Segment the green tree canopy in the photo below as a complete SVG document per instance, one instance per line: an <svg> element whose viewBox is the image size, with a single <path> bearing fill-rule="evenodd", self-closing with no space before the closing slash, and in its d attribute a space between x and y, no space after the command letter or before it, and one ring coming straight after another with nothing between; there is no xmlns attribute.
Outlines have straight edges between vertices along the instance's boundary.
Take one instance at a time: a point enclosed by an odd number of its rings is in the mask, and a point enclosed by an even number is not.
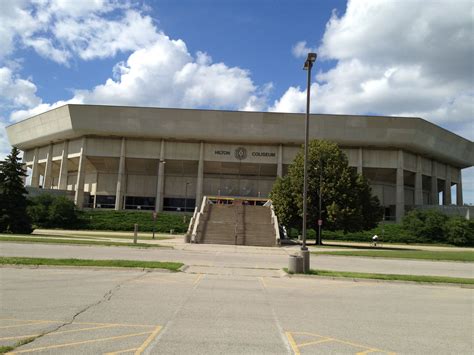
<svg viewBox="0 0 474 355"><path fill-rule="evenodd" d="M24 186L23 179L26 175L26 172L22 165L19 157L20 151L14 147L11 152L11 154L7 156L5 160L0 162L0 232L21 233L31 233L31 222L26 211L27 207L27 192Z"/></svg>
<svg viewBox="0 0 474 355"><path fill-rule="evenodd" d="M76 208L73 201L72 201L65 196L56 196L46 193L41 194L30 199L31 203L27 211L36 227L45 228L64 228L68 229L76 227L78 222L78 218Z"/></svg>
<svg viewBox="0 0 474 355"><path fill-rule="evenodd" d="M372 196L370 186L364 177L358 174L353 168L349 167L347 157L335 143L324 141L315 140L310 142L308 149L308 192L307 196L308 228L317 228L317 222L319 215L319 194L321 190L321 213L325 229L333 230L356 231L372 229L382 217L382 211L377 197ZM270 195L273 202L275 210L281 224L291 227L300 228L302 223L303 207L304 148L302 148L289 168L288 174L284 177L276 180Z"/></svg>

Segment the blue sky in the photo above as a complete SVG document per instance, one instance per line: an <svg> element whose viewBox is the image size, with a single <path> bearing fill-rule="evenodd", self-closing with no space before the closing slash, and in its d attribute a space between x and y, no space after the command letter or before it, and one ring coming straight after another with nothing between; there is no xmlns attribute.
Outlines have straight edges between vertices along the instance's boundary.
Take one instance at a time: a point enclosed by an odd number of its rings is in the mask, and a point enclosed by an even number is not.
<svg viewBox="0 0 474 355"><path fill-rule="evenodd" d="M365 0L340 1L278 0L123 1L113 0L0 0L0 159L10 150L4 127L9 124L68 102L85 103L296 112L304 111L305 93L305 73L301 68L308 50L314 50L319 54L313 82L312 111L322 113L401 115L422 117L470 140L474 139L473 67L474 37L471 17L473 6L471 1ZM463 171L465 202L474 203L474 168Z"/></svg>

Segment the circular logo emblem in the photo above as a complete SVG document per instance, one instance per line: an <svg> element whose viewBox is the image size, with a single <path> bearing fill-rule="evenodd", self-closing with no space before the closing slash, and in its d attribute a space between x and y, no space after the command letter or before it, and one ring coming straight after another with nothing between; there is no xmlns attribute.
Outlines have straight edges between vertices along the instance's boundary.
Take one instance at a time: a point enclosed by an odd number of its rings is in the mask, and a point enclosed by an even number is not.
<svg viewBox="0 0 474 355"><path fill-rule="evenodd" d="M246 159L247 155L247 152L245 148L244 147L240 147L235 150L235 155L236 159L241 160L242 160Z"/></svg>

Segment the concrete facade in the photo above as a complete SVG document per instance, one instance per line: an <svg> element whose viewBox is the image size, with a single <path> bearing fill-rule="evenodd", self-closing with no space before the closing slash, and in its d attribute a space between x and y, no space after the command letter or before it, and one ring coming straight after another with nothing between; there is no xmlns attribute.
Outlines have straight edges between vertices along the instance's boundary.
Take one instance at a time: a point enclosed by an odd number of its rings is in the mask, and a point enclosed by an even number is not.
<svg viewBox="0 0 474 355"><path fill-rule="evenodd" d="M77 205L98 208L168 210L192 210L204 195L224 196L267 197L277 176L284 175L304 140L304 115L298 114L174 109L84 105L66 105L7 127L7 133L11 143L25 152L24 163L30 170L31 186L74 191ZM461 170L474 165L474 143L419 118L336 115L310 115L310 138L331 140L338 143L348 157L349 164L366 177L385 208L387 218L400 220L406 210L414 206L438 204L440 200L446 205L451 204L451 187L456 185L456 203L462 205L462 183Z"/></svg>

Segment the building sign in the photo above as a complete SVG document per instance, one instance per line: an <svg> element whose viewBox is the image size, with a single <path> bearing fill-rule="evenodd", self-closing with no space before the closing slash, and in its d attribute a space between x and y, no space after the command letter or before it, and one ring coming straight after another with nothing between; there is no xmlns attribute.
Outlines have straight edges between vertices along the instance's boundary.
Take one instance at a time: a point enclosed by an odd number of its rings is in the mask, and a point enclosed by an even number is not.
<svg viewBox="0 0 474 355"><path fill-rule="evenodd" d="M252 156L257 157L275 157L276 155L276 153L272 152L251 152Z"/></svg>
<svg viewBox="0 0 474 355"><path fill-rule="evenodd" d="M214 153L216 155L230 155L230 151L222 150L215 150Z"/></svg>
<svg viewBox="0 0 474 355"><path fill-rule="evenodd" d="M239 160L243 160L247 158L247 150L244 148L242 147L240 147L236 149L234 153L235 157Z"/></svg>
<svg viewBox="0 0 474 355"><path fill-rule="evenodd" d="M236 159L241 161L246 159L250 156L256 158L275 158L277 154L275 152L263 151L257 151L259 150L253 151L252 150L248 151L246 147L239 147L234 150L233 154ZM217 156L229 156L233 155L231 150L223 149L216 149L212 152Z"/></svg>

